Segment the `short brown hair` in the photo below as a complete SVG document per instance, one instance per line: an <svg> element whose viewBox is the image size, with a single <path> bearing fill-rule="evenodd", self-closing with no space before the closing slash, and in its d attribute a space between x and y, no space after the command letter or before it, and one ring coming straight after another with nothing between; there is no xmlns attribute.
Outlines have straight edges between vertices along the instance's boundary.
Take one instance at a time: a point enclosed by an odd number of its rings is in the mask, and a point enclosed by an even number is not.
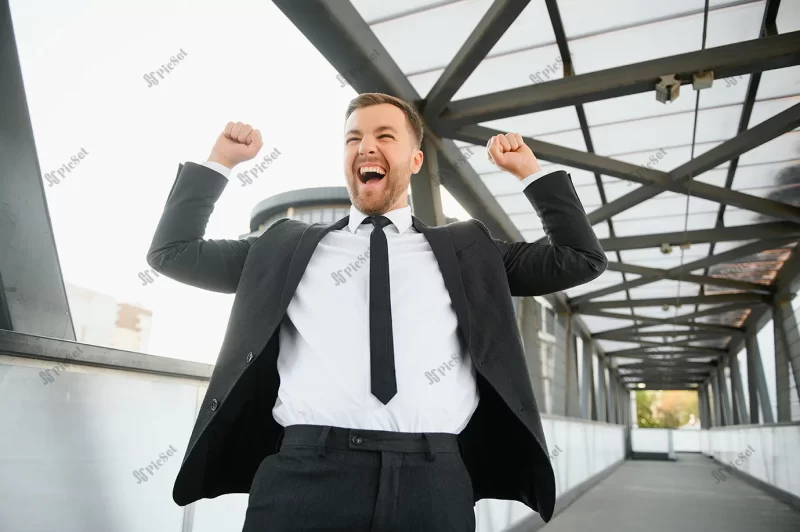
<svg viewBox="0 0 800 532"><path fill-rule="evenodd" d="M423 135L423 123L422 119L416 110L412 105L401 99L384 93L364 93L351 100L347 108L345 120L357 109L374 105L385 104L393 105L401 109L404 113L415 137L417 141L417 148L421 150Z"/></svg>

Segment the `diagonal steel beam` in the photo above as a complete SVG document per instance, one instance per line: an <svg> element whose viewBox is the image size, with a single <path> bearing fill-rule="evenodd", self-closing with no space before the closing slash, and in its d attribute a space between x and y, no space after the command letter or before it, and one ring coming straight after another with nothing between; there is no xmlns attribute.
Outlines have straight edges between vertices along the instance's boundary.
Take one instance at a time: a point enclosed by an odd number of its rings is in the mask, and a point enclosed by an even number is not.
<svg viewBox="0 0 800 532"><path fill-rule="evenodd" d="M670 191L730 205L780 219L800 223L800 208L795 206L696 181L689 183L670 180L670 174L586 152L560 146L533 139L529 137L523 137L524 141L540 159L651 186L653 187L641 187L636 191L647 190ZM631 201L644 193L634 191L589 213L588 218L593 225L610 219L614 214L621 212L634 205ZM504 132L483 126L467 126L457 131L445 134L450 138L478 145L485 145L491 137ZM629 198L624 205L617 203L623 198ZM537 242L545 243L547 238L542 238Z"/></svg>
<svg viewBox="0 0 800 532"><path fill-rule="evenodd" d="M630 273L653 278L690 282L696 284L717 286L730 289L747 291L764 294L769 294L774 292L774 287L767 285L753 282L709 276L690 274L686 273L672 274L668 270L646 267L623 263L613 262L609 262L608 270L625 273Z"/></svg>
<svg viewBox="0 0 800 532"><path fill-rule="evenodd" d="M699 346L692 345L692 342L708 340L708 338L699 339L691 338L686 340L663 342L657 342L637 339L635 340L621 340L615 339L613 340L639 344L643 347L662 348L668 348L681 347L694 348Z"/></svg>
<svg viewBox="0 0 800 532"><path fill-rule="evenodd" d="M746 300L741 302L736 302L707 309L697 311L677 317L678 323L683 322L688 322L697 318L709 316L716 316L722 314L751 308L759 306L763 306L767 305L766 301L755 302ZM698 322L691 322L696 325Z"/></svg>
<svg viewBox="0 0 800 532"><path fill-rule="evenodd" d="M635 299L630 301L624 300L615 300L591 302L584 303L576 306L575 309L578 313L585 309L595 310L598 309L636 307L646 307L672 305L676 303L676 297L666 297L664 298ZM679 299L680 303L688 305L697 304L708 304L710 305L733 302L745 302L753 304L757 303L762 304L767 301L766 296L754 295L756 294L720 294L700 296L692 296Z"/></svg>
<svg viewBox="0 0 800 532"><path fill-rule="evenodd" d="M683 367L677 366L671 367L649 366L644 366L635 368L631 368L621 365L616 369L625 371L620 371L620 375L624 377L633 376L653 376L690 377L709 373L714 367L707 365L704 367Z"/></svg>
<svg viewBox="0 0 800 532"><path fill-rule="evenodd" d="M666 334L674 334L702 331L715 332L722 335L729 334L735 334L743 332L743 329L735 327L722 325L681 323L670 321L669 324L675 324L688 328L683 330L647 331L648 332ZM642 318L635 316L629 318L643 321L644 323L640 325L634 325L613 329L609 329L591 334L593 338L600 339L604 338L606 334L615 333L624 333L640 331L643 329L659 325L663 323L661 318ZM657 324L649 324L645 321L649 319L655 320ZM608 315L613 313L604 313Z"/></svg>
<svg viewBox="0 0 800 532"><path fill-rule="evenodd" d="M701 368L706 369L715 367L715 365L708 362L698 362L682 360L677 361L645 360L633 363L619 364L616 368L621 369L658 368L676 368L680 369L687 368Z"/></svg>
<svg viewBox="0 0 800 532"><path fill-rule="evenodd" d="M688 314L670 318L657 318L632 314L622 314L600 310L590 310L581 312L581 314L623 320L634 320L642 323L642 325L632 325L623 329L638 329L641 327L646 327L660 325L674 325L689 326L699 330L712 330L725 331L738 328L730 326L690 321L696 317ZM735 308L720 310L719 313L751 307L749 302L742 304L734 304Z"/></svg>
<svg viewBox="0 0 800 532"><path fill-rule="evenodd" d="M575 297L570 300L570 305L579 305L593 299L620 291L642 286L664 279L680 279L689 272L720 263L732 261L774 247L780 247L793 240L793 238L784 238L778 240L758 241L747 244L719 254L707 257L667 270L661 270L658 275L644 276L637 279L608 287ZM770 293L775 291L771 289Z"/></svg>
<svg viewBox="0 0 800 532"><path fill-rule="evenodd" d="M645 389L660 391L694 391L698 390L698 385L690 383L684 385L672 383L655 383L653 384L648 384ZM632 386L628 386L627 389L630 391L634 391L638 389Z"/></svg>
<svg viewBox="0 0 800 532"><path fill-rule="evenodd" d="M698 244L775 238L784 236L791 237L800 237L800 224L789 222L770 222L745 226L724 227L667 233L639 235L601 239L600 242L603 248L607 252L660 247L663 244L678 246L685 243L692 244Z"/></svg>
<svg viewBox="0 0 800 532"><path fill-rule="evenodd" d="M627 358L646 361L651 360L660 361L658 360L671 361L683 361L689 359L706 358L711 357L717 359L714 357L722 357L724 353L707 353L688 351L684 352L667 353L663 354L651 352L633 352L629 353L619 352L610 352L605 355L614 358ZM668 358L653 358L657 356L665 356Z"/></svg>
<svg viewBox="0 0 800 532"><path fill-rule="evenodd" d="M429 121L439 115L452 98L481 62L487 55L528 4L530 0L495 0L486 13L443 72L429 92L425 100L423 111L425 118Z"/></svg>
<svg viewBox="0 0 800 532"><path fill-rule="evenodd" d="M705 331L687 330L665 331L640 331L632 330L624 331L619 329L604 331L593 334L593 338L600 339L621 339L659 337L679 337L688 336L700 338L723 338L745 333L742 329L735 328L731 327L729 331Z"/></svg>
<svg viewBox="0 0 800 532"><path fill-rule="evenodd" d="M420 102L420 96L351 2L328 0L306 0L299 2L288 0L273 0L274 3L317 49L338 72L351 73L346 76L351 85L358 93L371 92L381 92L397 96L409 102ZM452 141L428 134L428 138L436 149L440 182L471 216L481 220L495 237L515 241L525 240L470 164L463 164L463 155Z"/></svg>
<svg viewBox="0 0 800 532"><path fill-rule="evenodd" d="M699 342L719 340L726 340L726 337L717 336L713 337L681 334L676 336L676 338L687 338L683 340L673 339L661 342L646 340L640 338L634 335L612 335L602 338L606 340L639 344L644 347L656 347L660 348L679 347L692 347L694 342Z"/></svg>
<svg viewBox="0 0 800 532"><path fill-rule="evenodd" d="M624 374L620 374L620 377L628 380L628 382L636 382L648 379L670 381L683 381L685 380L691 382L697 379L701 379L709 376L708 373L703 371L679 374L671 374L669 372L656 371L642 374L638 373Z"/></svg>
<svg viewBox="0 0 800 532"><path fill-rule="evenodd" d="M611 98L652 91L662 75L676 74L682 84L692 83L692 74L703 71L713 70L717 79L788 67L800 64L800 31L757 39L589 73L451 102L437 121L443 127L454 129L467 125Z"/></svg>
<svg viewBox="0 0 800 532"><path fill-rule="evenodd" d="M673 170L669 174L669 178L672 183L682 183L771 140L797 127L800 123L800 103L744 132ZM630 208L658 195L666 189L662 186L645 186L637 189L590 213L590 220L594 223L605 220ZM713 186L695 180L691 185L691 194L708 200L708 192L712 190L722 197L733 190ZM773 209L777 212L788 214L792 211L800 212L800 208L781 203L784 207ZM730 205L736 204L726 201L719 202ZM747 206L735 205L750 210ZM798 221L793 216L791 221Z"/></svg>
<svg viewBox="0 0 800 532"><path fill-rule="evenodd" d="M684 347L680 350L662 351L654 351L652 347L638 347L606 352L606 356L623 356L639 354L651 356L656 355L660 356L685 355L693 357L704 356L721 356L727 354L727 350L718 348L693 346L691 347Z"/></svg>

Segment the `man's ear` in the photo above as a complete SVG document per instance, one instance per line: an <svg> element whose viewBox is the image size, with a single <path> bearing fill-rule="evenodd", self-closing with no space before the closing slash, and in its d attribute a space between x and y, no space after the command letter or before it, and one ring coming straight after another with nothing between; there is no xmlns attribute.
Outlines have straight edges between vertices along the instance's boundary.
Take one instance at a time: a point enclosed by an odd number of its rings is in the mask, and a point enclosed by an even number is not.
<svg viewBox="0 0 800 532"><path fill-rule="evenodd" d="M417 150L412 159L412 163L411 168L412 174L417 174L420 170L424 161L424 155L421 150Z"/></svg>

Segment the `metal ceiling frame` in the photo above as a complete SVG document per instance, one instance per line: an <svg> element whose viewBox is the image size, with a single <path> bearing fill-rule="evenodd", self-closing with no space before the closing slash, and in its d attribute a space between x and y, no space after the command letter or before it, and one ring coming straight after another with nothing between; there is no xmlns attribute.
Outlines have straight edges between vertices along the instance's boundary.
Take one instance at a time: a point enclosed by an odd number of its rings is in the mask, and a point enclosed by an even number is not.
<svg viewBox="0 0 800 532"><path fill-rule="evenodd" d="M595 333L594 338L623 338L642 347L605 353L596 345L601 356L642 358L645 367L662 367L655 357L700 358L731 356L743 348L746 335L753 335L769 320L769 309L776 297L792 297L800 284L800 260L793 251L771 284L713 277L708 267L797 241L800 236L800 207L735 191L731 187L740 155L800 126L800 103L748 129L761 72L800 65L800 31L778 35L775 21L780 0L767 0L760 38L576 76L556 0L545 0L564 67L564 78L455 101L451 100L529 3L529 0L495 0L425 97L420 96L351 3L332 0L272 0L338 72L359 72L347 79L357 92L385 92L416 104L424 118L429 151L436 171L429 177L443 185L470 215L484 222L495 237L517 242L525 239L471 165L464 165L453 139L483 146L492 135L504 133L478 124L482 122L575 105L587 151L575 150L525 137L526 142L541 160L585 170L594 173L602 205L588 214L591 224L607 222L610 238L601 240L605 250L618 255L608 268L623 274L623 283L568 300L563 293L549 297L558 309L589 315L633 321L635 326ZM691 83L693 74L712 70L716 79L752 74L737 135L669 172L645 168L595 154L583 103L652 91L662 75L675 74L681 84ZM715 229L622 237L615 236L612 217L666 191L705 199L721 204ZM699 243L711 243L709 256L680 267L663 270L623 263L620 251ZM685 281L702 285L698 297L632 299L629 289L663 279ZM633 308L674 305L718 305L669 319L637 315ZM725 229L724 211L728 204L778 221ZM613 201L607 201L602 174L643 185ZM666 344L644 341L641 337L662 336L659 332L642 330L659 324L691 328L673 334L690 339ZM724 188L692 179L730 160ZM696 321L734 312L749 312L740 327ZM714 254L715 242L760 240L721 254ZM683 390L692 380L682 372L660 382ZM711 338L730 338L726 348L690 345ZM598 301L601 296L624 290L627 299ZM706 293L705 286L714 286L739 293ZM581 319L576 320L584 337L593 336ZM630 315L605 310L615 308L630 308ZM627 274L643 276L629 282ZM690 271L704 270L702 275L690 275Z"/></svg>

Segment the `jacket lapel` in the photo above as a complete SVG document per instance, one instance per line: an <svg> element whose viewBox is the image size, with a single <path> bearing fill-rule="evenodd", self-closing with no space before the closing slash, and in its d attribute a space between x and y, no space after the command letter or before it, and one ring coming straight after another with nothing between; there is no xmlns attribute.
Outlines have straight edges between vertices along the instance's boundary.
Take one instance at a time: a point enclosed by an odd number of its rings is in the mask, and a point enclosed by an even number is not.
<svg viewBox="0 0 800 532"><path fill-rule="evenodd" d="M342 219L330 225L314 224L310 225L302 234L296 247L289 266L283 291L281 295L279 317L284 315L315 250L322 238L330 231L343 229L349 223L349 214Z"/></svg>
<svg viewBox="0 0 800 532"><path fill-rule="evenodd" d="M431 247L440 269L460 326L465 344L469 350L471 333L468 307L465 292L451 235L445 227L431 227L427 225L412 215L412 225L425 236Z"/></svg>

